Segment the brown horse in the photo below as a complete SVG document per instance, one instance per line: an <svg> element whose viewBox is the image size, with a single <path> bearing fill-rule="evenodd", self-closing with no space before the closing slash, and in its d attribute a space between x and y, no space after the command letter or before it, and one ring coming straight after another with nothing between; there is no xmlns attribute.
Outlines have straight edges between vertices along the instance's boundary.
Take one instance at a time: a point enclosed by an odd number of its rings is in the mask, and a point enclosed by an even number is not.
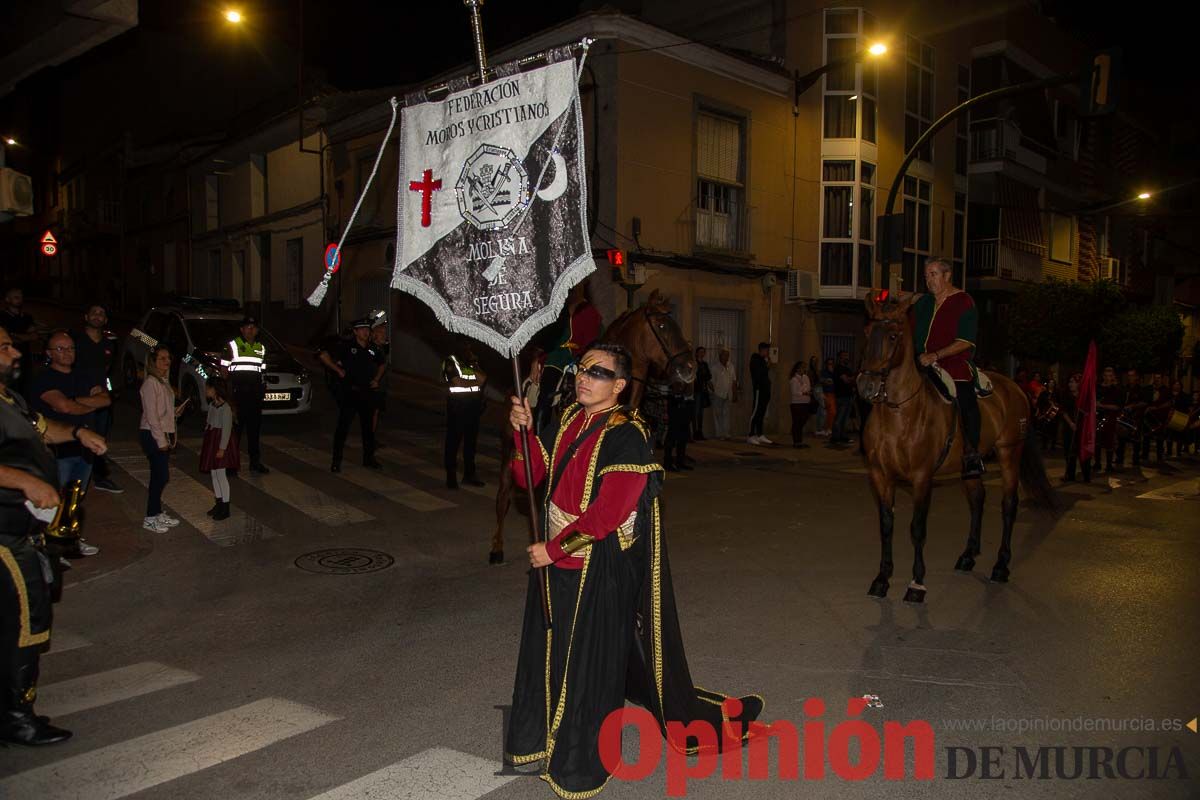
<svg viewBox="0 0 1200 800"><path fill-rule="evenodd" d="M879 305L874 297L868 296L867 353L857 386L861 396L875 405L864 428L863 443L870 484L878 505L882 554L879 571L868 591L875 598L886 598L893 570L892 547L895 484L902 480L912 485L914 508L910 531L914 551L913 576L903 600L920 604L926 594L923 550L934 478L938 475L959 475L962 462L962 428L956 404L947 403L917 365L907 311L917 295ZM1019 481L1044 504L1053 506L1052 490L1034 440L1028 400L1014 382L997 373L988 373L995 391L979 401L982 423L979 451L984 456L995 452L1003 483L1002 513L1003 531L998 557L990 578L1005 583L1010 575L1011 537L1017 511ZM981 478L962 481L970 510L970 530L966 548L956 563L955 569L969 573L982 549L980 540L985 491Z"/></svg>
<svg viewBox="0 0 1200 800"><path fill-rule="evenodd" d="M669 382L690 383L695 379L696 366L691 347L672 317L670 302L655 289L644 306L623 313L610 325L602 338L604 342L622 345L632 356L632 379L628 388L626 406L636 409L640 406L647 381L653 379ZM506 421L501 440L502 463L496 500L496 526L488 562L494 564L503 564L503 529L515 489L511 465L514 448L512 430ZM564 407L574 400L571 395L562 402Z"/></svg>

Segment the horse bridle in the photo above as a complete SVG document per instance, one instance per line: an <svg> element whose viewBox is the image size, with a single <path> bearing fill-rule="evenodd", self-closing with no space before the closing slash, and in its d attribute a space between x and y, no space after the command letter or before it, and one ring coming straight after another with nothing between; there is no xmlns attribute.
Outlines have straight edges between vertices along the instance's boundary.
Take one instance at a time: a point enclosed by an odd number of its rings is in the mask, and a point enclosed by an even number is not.
<svg viewBox="0 0 1200 800"><path fill-rule="evenodd" d="M920 385L913 394L901 401L893 403L887 399L887 379L891 369L891 364L901 343L901 339L898 335L885 362L886 366L879 370L862 369L861 374L867 376L874 376L879 378L879 388L876 393L867 400L875 405L884 404L892 408L898 408L914 398L922 391ZM889 328L898 328L902 320L892 319L879 319L872 322L881 323Z"/></svg>
<svg viewBox="0 0 1200 800"><path fill-rule="evenodd" d="M669 318L669 313L660 311L652 313L648 305L644 311L647 322L654 336L662 351L663 355L667 356L667 360L662 370L663 374L668 373L674 361L682 356L686 356L690 354L690 347L686 347L673 355L654 323L654 318L659 317Z"/></svg>

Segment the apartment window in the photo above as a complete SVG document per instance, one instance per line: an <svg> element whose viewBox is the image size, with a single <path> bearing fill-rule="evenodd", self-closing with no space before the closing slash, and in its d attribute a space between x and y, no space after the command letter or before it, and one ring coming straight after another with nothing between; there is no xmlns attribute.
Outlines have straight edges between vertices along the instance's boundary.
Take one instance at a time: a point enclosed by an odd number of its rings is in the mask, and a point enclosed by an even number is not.
<svg viewBox="0 0 1200 800"><path fill-rule="evenodd" d="M933 116L934 90L934 52L932 48L909 35L906 40L905 138L905 152L910 151L915 143L930 126ZM932 140L923 145L917 156L919 160L929 163L933 161Z"/></svg>
<svg viewBox="0 0 1200 800"><path fill-rule="evenodd" d="M1072 262L1073 224L1073 219L1069 216L1050 212L1050 241L1049 256L1052 261L1067 263Z"/></svg>
<svg viewBox="0 0 1200 800"><path fill-rule="evenodd" d="M964 288L965 272L966 231L967 195L961 192L955 192L955 201L953 236L953 249L952 253L954 285L959 288Z"/></svg>
<svg viewBox="0 0 1200 800"><path fill-rule="evenodd" d="M828 72L824 79L823 114L823 136L828 139L852 139L860 136L863 140L874 143L876 139L876 104L878 79L876 67L869 63L854 63L854 56L868 45L866 38L874 29L874 18L859 9L853 8L828 9L825 13L824 63L828 64L843 61L851 62Z"/></svg>
<svg viewBox="0 0 1200 800"><path fill-rule="evenodd" d="M967 176L969 152L969 114L959 115L956 121L955 160L955 175ZM958 65L957 70L957 103L960 105L970 99L970 67Z"/></svg>
<svg viewBox="0 0 1200 800"><path fill-rule="evenodd" d="M850 159L832 159L823 161L822 170L821 283L823 287L847 287L853 290L870 287L873 272L875 165Z"/></svg>
<svg viewBox="0 0 1200 800"><path fill-rule="evenodd" d="M904 291L925 291L924 268L930 254L931 226L931 186L928 182L907 175L903 181L904 195L904 245L901 287Z"/></svg>
<svg viewBox="0 0 1200 800"><path fill-rule="evenodd" d="M748 232L745 197L744 119L708 112L702 112L697 115L696 129L697 143L697 191L695 203L696 243L698 247L734 252L749 252Z"/></svg>
<svg viewBox="0 0 1200 800"><path fill-rule="evenodd" d="M285 267L285 283L286 287L285 302L285 307L290 309L299 308L301 303L303 276L303 238L295 238L287 240L286 244Z"/></svg>

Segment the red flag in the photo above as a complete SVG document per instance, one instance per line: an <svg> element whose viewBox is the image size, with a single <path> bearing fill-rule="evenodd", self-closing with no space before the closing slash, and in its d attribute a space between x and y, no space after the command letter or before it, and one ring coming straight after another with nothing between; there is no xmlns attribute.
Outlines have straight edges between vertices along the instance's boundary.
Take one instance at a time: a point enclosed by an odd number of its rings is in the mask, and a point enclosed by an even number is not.
<svg viewBox="0 0 1200 800"><path fill-rule="evenodd" d="M1096 418L1097 414L1096 397L1097 355L1096 345L1093 340L1089 346L1079 390L1077 421L1077 432L1078 451L1080 460L1087 460L1094 455L1096 447Z"/></svg>

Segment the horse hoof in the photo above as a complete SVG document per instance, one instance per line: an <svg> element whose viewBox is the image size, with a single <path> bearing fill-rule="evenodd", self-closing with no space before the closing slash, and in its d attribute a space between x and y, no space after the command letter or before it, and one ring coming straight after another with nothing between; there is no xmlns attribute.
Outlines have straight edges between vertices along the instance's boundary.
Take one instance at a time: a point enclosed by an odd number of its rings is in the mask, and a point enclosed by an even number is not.
<svg viewBox="0 0 1200 800"><path fill-rule="evenodd" d="M1009 579L1009 570L998 566L993 569L990 579L992 582L1001 583L1007 583Z"/></svg>
<svg viewBox="0 0 1200 800"><path fill-rule="evenodd" d="M504 564L504 556L503 551L493 551L489 553L489 565L500 565Z"/></svg>
<svg viewBox="0 0 1200 800"><path fill-rule="evenodd" d="M881 599L886 598L889 588L889 583L886 581L875 580L871 585L868 591L869 596Z"/></svg>
<svg viewBox="0 0 1200 800"><path fill-rule="evenodd" d="M914 604L923 604L926 593L926 588L914 586L910 585L907 589L906 593L903 599L904 602Z"/></svg>
<svg viewBox="0 0 1200 800"><path fill-rule="evenodd" d="M971 572L975 565L975 561L973 558L963 554L958 560L955 566L955 570L962 572Z"/></svg>

